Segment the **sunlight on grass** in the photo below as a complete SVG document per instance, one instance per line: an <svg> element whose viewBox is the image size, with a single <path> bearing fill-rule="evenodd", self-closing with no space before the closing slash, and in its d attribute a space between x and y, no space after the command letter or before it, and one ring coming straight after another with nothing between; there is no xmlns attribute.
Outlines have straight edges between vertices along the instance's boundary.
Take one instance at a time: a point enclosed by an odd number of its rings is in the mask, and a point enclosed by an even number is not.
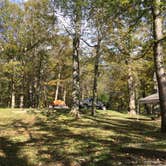
<svg viewBox="0 0 166 166"><path fill-rule="evenodd" d="M3 143L0 154L4 156L6 164L10 164L9 160L13 155L17 164L23 160L27 160L27 165L35 165L38 163L45 164L49 162L57 163L72 163L75 161L78 163L88 165L113 165L123 165L123 162L127 164L131 162L137 163L145 161L141 159L142 152L141 154L134 154L132 150L130 152L127 148L145 149L151 151L160 151L165 152L166 146L165 136L158 132L159 130L159 121L151 121L149 117L141 116L131 117L127 114L113 111L98 111L96 116L92 117L86 114L82 115L81 119L75 120L72 116L67 113L58 111L47 114L45 114L38 112L27 111L21 112L20 110L0 109L0 137ZM9 147L10 153L4 149Z"/></svg>

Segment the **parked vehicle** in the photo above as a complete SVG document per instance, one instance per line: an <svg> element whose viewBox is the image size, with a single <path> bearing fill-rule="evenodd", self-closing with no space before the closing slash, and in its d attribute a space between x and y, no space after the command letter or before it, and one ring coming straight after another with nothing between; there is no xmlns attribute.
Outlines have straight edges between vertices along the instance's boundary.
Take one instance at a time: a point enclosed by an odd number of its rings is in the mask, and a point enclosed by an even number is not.
<svg viewBox="0 0 166 166"><path fill-rule="evenodd" d="M84 100L80 102L80 108L91 108L92 106L92 98L88 98L84 99ZM97 103L95 103L95 105L97 109L106 110L106 106L100 101L97 101Z"/></svg>

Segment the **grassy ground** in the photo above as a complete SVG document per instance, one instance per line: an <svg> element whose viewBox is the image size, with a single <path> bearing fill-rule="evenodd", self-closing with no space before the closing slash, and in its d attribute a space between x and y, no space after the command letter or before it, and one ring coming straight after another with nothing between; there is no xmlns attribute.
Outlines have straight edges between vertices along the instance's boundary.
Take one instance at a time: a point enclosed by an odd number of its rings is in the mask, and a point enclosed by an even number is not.
<svg viewBox="0 0 166 166"><path fill-rule="evenodd" d="M60 111L48 114L44 110L44 114L16 110L4 109L0 109L0 166L57 166L77 166L81 165L90 166L135 165L166 165L166 135L160 133L159 125L160 121L152 121L151 119L143 117L131 117L126 114L123 114L112 111L98 111L98 114L94 117L87 115L82 115L82 118L76 121L65 111Z"/></svg>

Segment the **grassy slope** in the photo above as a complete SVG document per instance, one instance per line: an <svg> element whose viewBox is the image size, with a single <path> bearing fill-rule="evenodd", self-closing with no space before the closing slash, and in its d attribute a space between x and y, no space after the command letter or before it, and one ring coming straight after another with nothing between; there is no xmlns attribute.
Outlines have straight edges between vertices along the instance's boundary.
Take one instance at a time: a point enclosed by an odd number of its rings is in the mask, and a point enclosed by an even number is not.
<svg viewBox="0 0 166 166"><path fill-rule="evenodd" d="M76 121L67 113L59 111L47 115L42 115L38 113L34 114L30 113L22 112L16 110L12 111L7 109L0 109L0 166L14 166L47 165L72 165L85 165L94 166L99 165L103 166L112 165L166 165L166 135L159 132L159 121L151 121L150 119L143 117L130 117L126 114L123 114L112 111L99 111L96 117L92 117L87 115L82 115L82 118ZM136 118L140 118L140 120L134 119Z"/></svg>

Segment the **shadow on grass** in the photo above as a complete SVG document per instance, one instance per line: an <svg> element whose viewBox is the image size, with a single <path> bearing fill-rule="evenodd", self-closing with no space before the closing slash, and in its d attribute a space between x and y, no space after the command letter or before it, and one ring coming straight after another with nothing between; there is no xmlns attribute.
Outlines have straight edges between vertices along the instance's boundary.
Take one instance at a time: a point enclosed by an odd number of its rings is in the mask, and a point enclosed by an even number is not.
<svg viewBox="0 0 166 166"><path fill-rule="evenodd" d="M82 124L78 121L72 119L68 120L56 121L50 124L52 126L49 131L50 132L54 133L54 136L47 139L46 140L51 143L49 146L55 141L61 143L55 147L43 152L51 155L51 160L59 159L64 161L66 163L73 159L79 158L80 156L85 159L79 164L82 165L125 165L123 164L130 165L134 165L139 162L141 162L141 158L142 154L138 153L132 154L128 156L129 153L120 149L126 143L131 143L137 141L136 139L143 139L142 134L146 131L150 131L155 128L148 124L143 123L140 121L130 121L121 119L111 120L110 118L100 117L93 117L85 115L86 119L92 120L93 123L89 122L83 123ZM64 129L61 125L63 124L72 127L75 129L81 128L79 129L93 128L100 129L106 131L112 131L118 134L118 136L111 136L109 137L115 140L113 141L107 138L98 137L94 135L90 135L89 133L83 134L85 133L76 134L70 130ZM81 149L77 148L78 151L74 153L74 152L67 153L64 151L59 150L65 148L65 140L73 139L74 142L82 141ZM59 113L52 116L55 121L59 115L63 115L67 113ZM103 150L99 150L98 147L105 147L108 151ZM148 134L156 139L160 137L157 135L152 135ZM153 158L154 156L149 153L149 158ZM160 154L157 156L155 156L160 158ZM158 152L156 150L156 155ZM49 119L50 121L50 116Z"/></svg>
<svg viewBox="0 0 166 166"><path fill-rule="evenodd" d="M139 134L144 133L148 131L150 132L151 131L158 130L158 129L157 125L156 127L149 124L145 123L144 122L140 120L140 121L135 120L119 119L110 119L103 117L96 117L86 116L86 118L92 120L98 124L97 127L104 129L110 130L114 131L118 133L128 133L128 134L132 133ZM157 137L159 136L157 135L153 135Z"/></svg>
<svg viewBox="0 0 166 166"><path fill-rule="evenodd" d="M151 158L162 159L166 160L166 152L162 151L154 150L150 149L140 148L127 147L125 148L121 148L121 151L124 153L128 153L132 155L138 155L143 156L147 158Z"/></svg>
<svg viewBox="0 0 166 166"><path fill-rule="evenodd" d="M48 118L45 120L41 118L36 118L36 121L32 124L25 123L21 120L14 120L11 124L13 130L20 131L20 128L23 128L28 134L29 139L23 142L19 143L14 143L5 138L0 138L0 140L2 143L1 147L4 157L0 157L0 166L1 162L5 164L1 166L12 166L12 160L15 160L16 166L23 166L22 161L25 165L29 165L26 158L19 158L17 154L19 153L21 147L27 146L31 146L37 150L38 158L42 166L56 165L56 164L68 166L78 165L93 165L97 166L118 165L136 165L137 160L141 160L142 153L147 152L146 149L141 152L137 152L133 153L134 150L130 150L126 148L122 149L122 146L127 143L134 143L140 139L144 138L142 134L144 130L149 131L153 129L153 126L143 123L139 121L133 121L121 119L111 119L111 117L106 117L102 115L94 117L83 115L83 119L87 121L80 120L75 121L75 119L67 115L69 111L63 110L48 112L44 111L43 115ZM160 157L160 151L158 156L153 154L159 152L154 150L154 153L148 152L150 156L144 156L148 158ZM107 132L110 131L115 134L111 135L103 136L105 131ZM156 138L154 139L159 139L159 136L155 135L151 135ZM161 155L166 155L164 151ZM166 159L162 157L162 159ZM72 163L77 162L74 164Z"/></svg>
<svg viewBox="0 0 166 166"><path fill-rule="evenodd" d="M18 157L17 153L20 151L21 146L18 145L20 144L14 143L6 138L2 137L0 137L0 166L30 166L30 162L29 164L27 158L23 157L23 158Z"/></svg>

